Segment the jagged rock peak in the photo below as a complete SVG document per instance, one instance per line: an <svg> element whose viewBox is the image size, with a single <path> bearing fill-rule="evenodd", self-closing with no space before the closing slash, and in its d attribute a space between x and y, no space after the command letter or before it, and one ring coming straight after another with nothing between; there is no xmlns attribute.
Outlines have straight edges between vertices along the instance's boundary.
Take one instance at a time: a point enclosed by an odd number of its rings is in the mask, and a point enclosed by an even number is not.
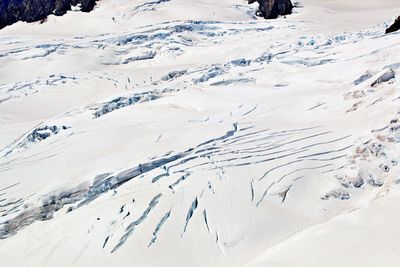
<svg viewBox="0 0 400 267"><path fill-rule="evenodd" d="M276 18L281 15L287 15L292 13L293 5L291 1L289 0L248 0L248 3L251 4L257 2L259 3L258 15L263 17L267 19L272 19Z"/></svg>
<svg viewBox="0 0 400 267"><path fill-rule="evenodd" d="M46 19L48 15L53 14L59 16L64 15L67 11L71 10L71 6L79 6L81 11L85 12L89 12L93 10L95 3L99 0L0 0L0 29L19 21L32 22L38 21Z"/></svg>
<svg viewBox="0 0 400 267"><path fill-rule="evenodd" d="M388 28L387 27L386 34L394 32L400 30L400 16L399 16L392 25Z"/></svg>

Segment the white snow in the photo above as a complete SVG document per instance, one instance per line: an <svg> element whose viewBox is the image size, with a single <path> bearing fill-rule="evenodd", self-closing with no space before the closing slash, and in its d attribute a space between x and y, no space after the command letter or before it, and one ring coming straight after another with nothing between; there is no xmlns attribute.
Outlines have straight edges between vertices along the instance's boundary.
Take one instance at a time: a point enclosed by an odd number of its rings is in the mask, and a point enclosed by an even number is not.
<svg viewBox="0 0 400 267"><path fill-rule="evenodd" d="M400 150L399 85L400 65L400 33L384 35L385 28L400 11L397 0L374 1L370 0L302 0L292 15L268 21L254 18L255 6L241 0L212 1L208 0L102 0L92 13L70 12L62 17L50 16L46 23L17 23L0 31L0 266L325 266L396 266L400 260L399 213L396 206L400 198L399 156Z"/></svg>

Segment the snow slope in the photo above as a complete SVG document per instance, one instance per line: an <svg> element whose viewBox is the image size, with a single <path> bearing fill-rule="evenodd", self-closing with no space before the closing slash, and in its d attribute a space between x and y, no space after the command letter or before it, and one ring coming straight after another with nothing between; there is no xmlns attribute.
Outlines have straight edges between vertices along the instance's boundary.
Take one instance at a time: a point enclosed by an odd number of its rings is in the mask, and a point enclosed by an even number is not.
<svg viewBox="0 0 400 267"><path fill-rule="evenodd" d="M50 17L45 24L18 23L0 31L0 266L325 266L396 266L400 259L399 225L400 217L395 205L400 199L399 175L400 125L399 111L400 33L383 35L386 26L400 11L396 0L381 1L378 8L374 1L301 0L293 15L272 21L253 18L256 5L248 6L245 1L194 1L104 0L89 15L71 11L64 17Z"/></svg>

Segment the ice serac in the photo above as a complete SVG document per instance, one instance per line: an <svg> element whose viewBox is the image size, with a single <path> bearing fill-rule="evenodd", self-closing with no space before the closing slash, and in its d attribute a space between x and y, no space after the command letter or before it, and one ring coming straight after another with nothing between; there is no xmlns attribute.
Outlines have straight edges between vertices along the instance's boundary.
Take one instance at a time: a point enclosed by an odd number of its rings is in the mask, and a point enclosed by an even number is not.
<svg viewBox="0 0 400 267"><path fill-rule="evenodd" d="M386 29L386 34L387 34L400 30L400 15L390 27Z"/></svg>
<svg viewBox="0 0 400 267"><path fill-rule="evenodd" d="M49 15L53 14L59 16L64 15L67 11L71 10L71 6L80 6L80 10L84 12L88 12L92 11L94 7L97 0L2 0L0 4L0 29L19 21L32 22L39 21L45 19Z"/></svg>
<svg viewBox="0 0 400 267"><path fill-rule="evenodd" d="M293 7L293 5L290 0L248 0L248 3L251 4L257 2L258 2L259 6L258 13L259 16L262 16L267 19L274 19L281 15L286 15L291 14Z"/></svg>

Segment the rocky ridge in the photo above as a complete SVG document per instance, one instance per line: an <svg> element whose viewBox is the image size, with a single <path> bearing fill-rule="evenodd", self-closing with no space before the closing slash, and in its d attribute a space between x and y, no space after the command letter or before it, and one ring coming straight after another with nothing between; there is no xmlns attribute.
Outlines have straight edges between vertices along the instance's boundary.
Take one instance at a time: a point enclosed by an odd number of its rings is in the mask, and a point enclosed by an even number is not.
<svg viewBox="0 0 400 267"><path fill-rule="evenodd" d="M53 14L57 16L61 16L74 7L78 9L83 12L88 12L92 11L95 5L97 0L2 0L0 4L0 29L19 21L32 22L44 20L48 17L46 16Z"/></svg>

